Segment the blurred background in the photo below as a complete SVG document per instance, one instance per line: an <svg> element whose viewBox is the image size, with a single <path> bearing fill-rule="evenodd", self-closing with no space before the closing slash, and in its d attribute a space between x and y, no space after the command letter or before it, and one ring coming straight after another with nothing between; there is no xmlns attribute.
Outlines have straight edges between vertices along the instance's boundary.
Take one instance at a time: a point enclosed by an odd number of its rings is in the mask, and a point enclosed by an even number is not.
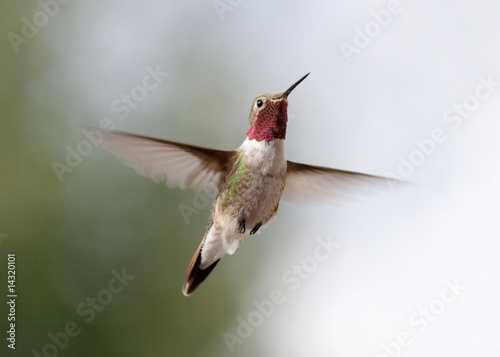
<svg viewBox="0 0 500 357"><path fill-rule="evenodd" d="M153 0L127 2L43 0L7 2L1 4L0 81L0 281L0 326L7 331L7 253L16 253L16 350L9 349L4 332L1 356L360 356L500 356L500 219L499 159L500 65L500 4L496 1L373 1L325 2L220 0L181 2ZM180 291L185 270L203 235L211 204L211 195L173 189L139 176L85 135L84 126L111 125L119 130L226 150L237 148L245 138L250 104L256 95L283 91L307 72L312 73L290 96L286 154L290 160L385 176L398 176L418 184L408 187L393 187L389 180L387 192L348 201L319 204L282 202L277 219L259 235L247 239L234 256L224 258L215 271L194 295L186 299Z"/></svg>

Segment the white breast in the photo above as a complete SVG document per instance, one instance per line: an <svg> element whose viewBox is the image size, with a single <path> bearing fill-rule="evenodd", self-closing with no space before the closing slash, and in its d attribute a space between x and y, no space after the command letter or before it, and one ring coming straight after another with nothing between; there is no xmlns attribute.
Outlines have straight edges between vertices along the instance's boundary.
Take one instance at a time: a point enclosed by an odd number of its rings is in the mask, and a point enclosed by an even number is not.
<svg viewBox="0 0 500 357"><path fill-rule="evenodd" d="M271 175L273 176L278 174L283 170L283 166L286 166L285 149L285 139L277 139L267 142L265 140L259 141L246 139L240 148L245 158L245 161L247 165L255 167L260 167L260 169L264 175Z"/></svg>

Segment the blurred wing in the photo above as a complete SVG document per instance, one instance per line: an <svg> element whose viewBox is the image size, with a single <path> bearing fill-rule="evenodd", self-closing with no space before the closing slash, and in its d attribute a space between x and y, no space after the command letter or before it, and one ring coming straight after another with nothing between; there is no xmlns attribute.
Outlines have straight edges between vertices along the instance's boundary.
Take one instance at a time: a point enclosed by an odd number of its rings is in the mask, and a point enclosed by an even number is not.
<svg viewBox="0 0 500 357"><path fill-rule="evenodd" d="M233 153L232 151L223 151L210 149L179 143L130 134L117 132L94 129L97 135L102 134L104 146L109 151L117 156L122 162L131 167L140 174L150 178L157 182L165 181L169 187L179 186L182 190L187 187L203 190L207 189L209 185L218 185L220 178L224 176Z"/></svg>
<svg viewBox="0 0 500 357"><path fill-rule="evenodd" d="M388 179L382 177L324 167L307 165L288 161L286 184L283 194L283 199L293 200L303 198L321 198L325 197L346 198L351 198L356 195L376 191L381 191L388 188Z"/></svg>

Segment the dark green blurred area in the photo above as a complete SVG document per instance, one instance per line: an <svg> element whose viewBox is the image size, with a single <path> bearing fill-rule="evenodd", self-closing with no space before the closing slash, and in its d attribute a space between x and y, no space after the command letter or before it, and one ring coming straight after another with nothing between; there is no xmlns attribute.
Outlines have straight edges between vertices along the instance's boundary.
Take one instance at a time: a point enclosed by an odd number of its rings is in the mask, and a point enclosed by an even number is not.
<svg viewBox="0 0 500 357"><path fill-rule="evenodd" d="M230 272L233 262L221 264L201 290L188 299L181 294L182 279L190 259L202 237L210 207L206 207L186 225L178 207L180 203L192 204L194 192L175 189L171 190L138 175L98 147L59 182L52 166L53 161L64 163L67 145L73 148L84 138L79 127L67 116L90 117L83 125L94 125L108 113L96 114L86 107L85 97L77 97L78 88L72 88L70 83L53 83L54 78L65 78L58 71L58 63L64 62L64 54L43 46L48 43L41 38L43 30L16 54L6 36L10 32L20 33L21 18L39 10L35 2L4 2L1 7L1 50L0 191L0 231L2 235L0 246L0 318L2 330L7 331L7 253L16 253L16 350L8 350L3 332L0 346L1 356L33 356L33 349L42 354L48 343L55 344L48 336L64 331L68 323L75 322L81 331L66 342L61 350L46 349L46 355L73 356L200 356L225 354L222 336L229 322L234 323L237 313L238 290L241 279ZM77 313L77 306L100 295L102 299L112 299L89 323L85 321L90 316ZM101 291L108 288L113 272L123 270L134 278L119 292L111 295ZM207 136L202 126L192 137L204 137L202 144L215 146L220 138ZM202 117L201 109L181 102L176 105L189 111L193 118ZM205 62L189 53L183 53L191 64L185 70ZM186 132L191 129L188 125L179 127ZM243 117L241 128L246 125ZM79 108L73 104L80 101Z"/></svg>

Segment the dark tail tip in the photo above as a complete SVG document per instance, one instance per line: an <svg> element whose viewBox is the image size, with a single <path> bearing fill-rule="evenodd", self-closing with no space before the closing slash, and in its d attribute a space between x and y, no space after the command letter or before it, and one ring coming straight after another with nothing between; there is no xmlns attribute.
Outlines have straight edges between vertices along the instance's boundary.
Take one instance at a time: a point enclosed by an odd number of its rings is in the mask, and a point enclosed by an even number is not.
<svg viewBox="0 0 500 357"><path fill-rule="evenodd" d="M219 259L213 263L205 269L200 269L201 255L201 251L202 250L198 249L189 266L185 277L182 289L183 295L187 296L191 295L206 278L211 272L215 267L219 261Z"/></svg>

